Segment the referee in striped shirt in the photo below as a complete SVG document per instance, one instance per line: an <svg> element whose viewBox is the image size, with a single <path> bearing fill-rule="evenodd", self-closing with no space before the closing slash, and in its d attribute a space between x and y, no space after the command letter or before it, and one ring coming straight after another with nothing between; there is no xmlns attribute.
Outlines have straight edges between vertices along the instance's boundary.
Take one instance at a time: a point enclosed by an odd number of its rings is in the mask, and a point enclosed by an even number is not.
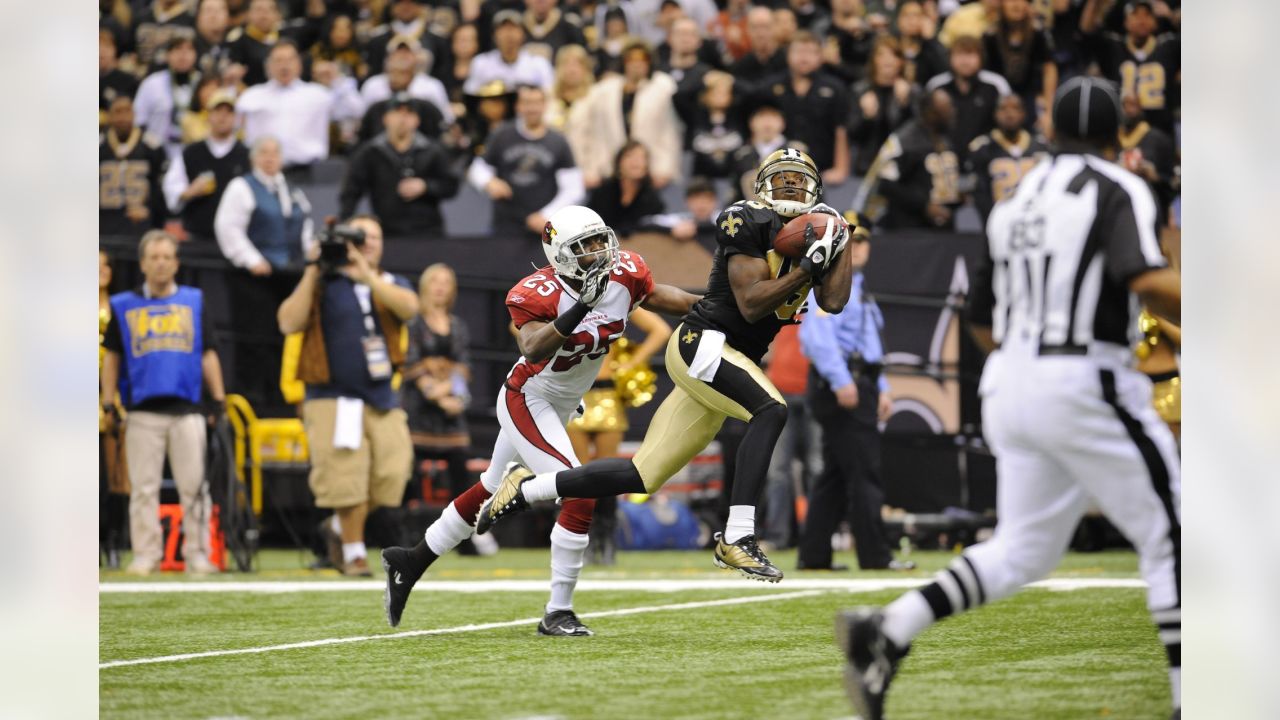
<svg viewBox="0 0 1280 720"><path fill-rule="evenodd" d="M1083 513L1095 503L1135 547L1147 593L1147 604L1168 658L1174 718L1180 718L1180 466L1174 438L1151 406L1151 380L1133 368L1139 301L1158 316L1180 323L1180 277L1162 257L1156 236L1157 208L1146 182L1104 158L1114 152L1122 109L1115 88L1105 81L1080 76L1062 84L1052 110L1057 139L1055 152L1028 172L1013 195L995 206L987 225L989 261L974 283L973 322L986 327L978 336L991 350L980 385L984 433L997 461L999 521L991 540L969 548L922 589L908 592L883 609L860 608L837 615L837 638L847 655L846 689L857 711L868 720L883 717L885 692L913 638L940 619L1003 598L1050 573L1058 564Z"/></svg>

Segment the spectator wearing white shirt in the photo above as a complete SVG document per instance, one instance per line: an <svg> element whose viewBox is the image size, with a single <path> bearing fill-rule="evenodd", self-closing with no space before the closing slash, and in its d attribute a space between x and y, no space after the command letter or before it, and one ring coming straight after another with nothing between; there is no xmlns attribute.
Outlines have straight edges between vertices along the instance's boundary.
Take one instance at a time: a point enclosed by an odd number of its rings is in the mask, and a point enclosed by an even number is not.
<svg viewBox="0 0 1280 720"><path fill-rule="evenodd" d="M470 76L463 86L464 92L474 95L482 87L495 80L501 80L507 88L531 84L550 92L554 82L554 70L547 59L524 50L525 33L521 14L513 10L502 10L494 15L494 37L495 49L478 55L472 60Z"/></svg>
<svg viewBox="0 0 1280 720"><path fill-rule="evenodd" d="M440 111L446 126L453 124L455 117L445 86L440 80L428 74L430 70L428 56L418 41L406 36L401 36L394 40L383 73L368 78L360 90L363 102L366 109L401 92L407 92L411 97L430 102Z"/></svg>
<svg viewBox="0 0 1280 720"><path fill-rule="evenodd" d="M135 101L135 123L162 143L170 160L181 153L181 119L191 108L200 78L200 73L195 71L196 55L195 44L191 37L182 34L170 41L166 52L167 68L151 74L144 79L138 89Z"/></svg>
<svg viewBox="0 0 1280 720"><path fill-rule="evenodd" d="M291 40L281 39L271 50L266 63L268 82L247 88L237 102L237 112L241 115L245 141L252 146L265 137L280 138L284 167L309 166L329 155L329 122L334 100L330 90L323 85L300 80L302 66L297 47Z"/></svg>
<svg viewBox="0 0 1280 720"><path fill-rule="evenodd" d="M276 328L275 315L280 303L291 293L307 253L315 243L309 203L300 189L290 187L283 173L281 142L267 135L255 141L249 154L253 170L228 182L213 222L219 247L231 264L246 271L233 273L228 277L233 325L238 329L230 387L245 395L257 411L287 409L278 389L283 341Z"/></svg>

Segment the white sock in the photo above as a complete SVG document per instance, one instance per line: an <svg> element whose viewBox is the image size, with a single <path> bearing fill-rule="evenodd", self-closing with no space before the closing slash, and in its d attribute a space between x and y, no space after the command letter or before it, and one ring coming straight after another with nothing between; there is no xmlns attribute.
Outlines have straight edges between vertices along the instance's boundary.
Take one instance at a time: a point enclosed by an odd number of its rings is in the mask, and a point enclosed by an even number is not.
<svg viewBox="0 0 1280 720"><path fill-rule="evenodd" d="M1169 673L1172 695L1173 706L1175 709L1181 707L1181 667L1170 668Z"/></svg>
<svg viewBox="0 0 1280 720"><path fill-rule="evenodd" d="M556 487L556 472L540 473L524 483L521 487L521 491L526 501L533 502L547 500L553 500L559 497Z"/></svg>
<svg viewBox="0 0 1280 720"><path fill-rule="evenodd" d="M481 482L487 491L491 494L497 490L506 471L507 465L501 465L491 462L489 466L481 475Z"/></svg>
<svg viewBox="0 0 1280 720"><path fill-rule="evenodd" d="M755 506L749 505L731 505L729 515L724 534L724 543L731 544L746 536L755 534Z"/></svg>
<svg viewBox="0 0 1280 720"><path fill-rule="evenodd" d="M367 556L366 545L362 542L356 542L352 543L343 543L343 555L344 563L350 563L359 558L364 558Z"/></svg>
<svg viewBox="0 0 1280 720"><path fill-rule="evenodd" d="M888 638L901 648L911 643L914 637L935 622L933 611L922 593L917 590L913 590L901 596L887 606L884 612L884 621L881 629Z"/></svg>
<svg viewBox="0 0 1280 720"><path fill-rule="evenodd" d="M427 528L425 535L425 540L430 550L438 556L442 556L452 550L460 543L472 535L474 528L461 517L454 504L450 503L445 509L440 517Z"/></svg>
<svg viewBox="0 0 1280 720"><path fill-rule="evenodd" d="M340 536L341 534L341 528L340 519L336 513L330 517L330 525L333 531Z"/></svg>
<svg viewBox="0 0 1280 720"><path fill-rule="evenodd" d="M546 606L546 612L572 609L572 596L582 568L589 538L587 534L573 533L557 523L550 534L551 542L551 567L552 575L550 600Z"/></svg>

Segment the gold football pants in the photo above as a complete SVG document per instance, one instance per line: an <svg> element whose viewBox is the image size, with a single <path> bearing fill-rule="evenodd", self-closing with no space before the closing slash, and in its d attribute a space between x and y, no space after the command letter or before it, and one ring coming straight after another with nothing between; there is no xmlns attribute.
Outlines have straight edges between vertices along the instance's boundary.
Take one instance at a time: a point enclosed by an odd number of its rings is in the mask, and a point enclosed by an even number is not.
<svg viewBox="0 0 1280 720"><path fill-rule="evenodd" d="M710 384L689 375L689 366L702 339L703 331L680 324L669 340L665 354L666 370L676 386L658 408L647 430L642 444L633 461L648 491L655 492L715 438L727 416L749 422L755 413L775 402L786 406L783 398L759 366L728 344L724 345L719 367Z"/></svg>

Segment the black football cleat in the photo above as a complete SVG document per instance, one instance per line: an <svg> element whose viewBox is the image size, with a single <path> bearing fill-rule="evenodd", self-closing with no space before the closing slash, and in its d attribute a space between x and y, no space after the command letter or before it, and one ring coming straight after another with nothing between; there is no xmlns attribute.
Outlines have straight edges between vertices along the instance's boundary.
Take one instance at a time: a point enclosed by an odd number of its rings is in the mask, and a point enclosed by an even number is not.
<svg viewBox="0 0 1280 720"><path fill-rule="evenodd" d="M485 502L480 508L476 521L476 534L486 533L499 520L527 509L529 505L520 490L520 486L526 481L533 478L534 474L528 469L522 466L517 465L510 468L504 475L499 487Z"/></svg>
<svg viewBox="0 0 1280 720"><path fill-rule="evenodd" d="M411 592L421 574L411 570L410 551L402 547L392 547L381 550L382 564L386 574L386 587L384 591L384 607L389 625L394 628L400 624L401 616Z"/></svg>
<svg viewBox="0 0 1280 720"><path fill-rule="evenodd" d="M716 541L713 557L715 565L723 569L730 569L741 573L752 579L773 583L779 582L783 577L783 572L771 563L759 546L754 535L747 535L731 545L724 542L722 533L716 533L714 537Z"/></svg>
<svg viewBox="0 0 1280 720"><path fill-rule="evenodd" d="M882 631L883 613L877 608L857 608L837 613L835 621L836 641L846 658L845 683L847 694L857 714L864 720L883 720L886 694L900 662L910 649L899 649Z"/></svg>
<svg viewBox="0 0 1280 720"><path fill-rule="evenodd" d="M595 635L592 631L583 624L572 610L558 610L547 613L539 624L537 630L537 635L550 636L569 636L578 637Z"/></svg>

